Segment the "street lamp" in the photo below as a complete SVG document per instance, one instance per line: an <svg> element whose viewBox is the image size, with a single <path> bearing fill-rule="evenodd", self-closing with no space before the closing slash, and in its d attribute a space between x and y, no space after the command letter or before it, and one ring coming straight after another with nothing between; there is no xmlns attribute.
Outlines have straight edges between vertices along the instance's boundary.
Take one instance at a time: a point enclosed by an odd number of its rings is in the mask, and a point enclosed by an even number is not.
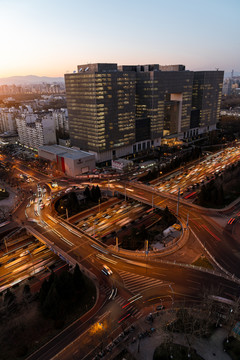
<svg viewBox="0 0 240 360"><path fill-rule="evenodd" d="M152 194L152 213L154 209L154 194Z"/></svg>
<svg viewBox="0 0 240 360"><path fill-rule="evenodd" d="M6 250L7 254L8 252L7 241L5 240L7 240L5 236L4 238L4 242Z"/></svg>
<svg viewBox="0 0 240 360"><path fill-rule="evenodd" d="M179 211L179 207L180 193L180 186L178 189L178 194L177 207L177 216L178 218Z"/></svg>
<svg viewBox="0 0 240 360"><path fill-rule="evenodd" d="M33 257L30 251L28 249L27 252L30 256L32 261L33 272L33 276L35 274L35 270L34 266Z"/></svg>
<svg viewBox="0 0 240 360"><path fill-rule="evenodd" d="M173 309L174 299L174 292L172 287L169 283L168 287L169 286L172 292L172 307Z"/></svg>

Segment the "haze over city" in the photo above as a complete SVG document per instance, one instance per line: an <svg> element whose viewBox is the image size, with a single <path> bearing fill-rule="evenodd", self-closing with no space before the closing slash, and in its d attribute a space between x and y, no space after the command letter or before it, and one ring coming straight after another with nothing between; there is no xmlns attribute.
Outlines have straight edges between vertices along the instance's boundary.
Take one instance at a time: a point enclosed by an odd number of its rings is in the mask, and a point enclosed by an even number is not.
<svg viewBox="0 0 240 360"><path fill-rule="evenodd" d="M108 0L87 2L80 0L61 1L13 0L8 1L2 0L1 5L0 20L1 40L0 77L19 75L60 76L75 69L77 64L100 62L116 62L120 64L131 64L158 63L163 65L176 63L185 64L188 70L214 70L218 68L229 73L233 68L236 72L240 71L239 64L240 53L238 28L240 4L239 0L218 0L204 1L187 0L181 1L175 0L168 2L161 0L151 0L147 2L134 0L117 2Z"/></svg>

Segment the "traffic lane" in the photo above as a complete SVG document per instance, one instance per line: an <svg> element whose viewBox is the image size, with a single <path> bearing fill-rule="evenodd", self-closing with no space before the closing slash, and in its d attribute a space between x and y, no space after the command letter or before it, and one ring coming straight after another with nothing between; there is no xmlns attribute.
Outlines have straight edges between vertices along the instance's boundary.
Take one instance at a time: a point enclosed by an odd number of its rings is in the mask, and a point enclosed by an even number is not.
<svg viewBox="0 0 240 360"><path fill-rule="evenodd" d="M59 334L52 339L46 344L44 345L38 350L29 356L28 356L27 360L49 360L53 358L58 354L66 348L76 339L89 329L89 328L98 318L103 313L104 309L104 301L106 300L99 297L98 301L92 309L66 328Z"/></svg>
<svg viewBox="0 0 240 360"><path fill-rule="evenodd" d="M54 248L56 245L59 249L59 251L64 257L64 253L70 256L78 262L88 270L97 276L98 280L102 280L104 282L108 282L108 280L103 274L101 270L104 263L96 257L97 251L95 248L91 247L90 240L83 236L84 242L75 235L70 233L65 229L65 234L63 231L63 236L65 235L68 240L72 242L73 246L71 246L62 239L55 233L50 230L52 229L47 229L35 224L34 229L39 231L43 236L48 238L53 244L48 244Z"/></svg>
<svg viewBox="0 0 240 360"><path fill-rule="evenodd" d="M202 219L196 223L196 221L190 217L189 223L191 228L195 233L200 240L203 246L207 248L207 249L216 261L226 270L230 273L240 277L240 270L238 266L238 262L240 251L240 245L230 236L223 231L222 233L214 228L210 223L206 223L204 218L200 218Z"/></svg>
<svg viewBox="0 0 240 360"><path fill-rule="evenodd" d="M233 238L229 238L229 234L222 234L214 228L212 226L207 220L207 219L202 217L200 213L195 210L194 211L188 206L189 211L187 213L184 205L180 203L179 211L180 209L180 216L183 208L184 208L184 218L189 213L189 219L194 218L198 218L197 224L202 226L199 239L204 239L205 245L209 252L214 252L212 254L219 264L227 268L225 269L231 273L233 273L240 278L240 270L237 265L239 260L238 256L240 249L239 245ZM177 198L175 202L171 199L166 203L171 210L175 210ZM147 190L144 195L150 202L152 195L147 193ZM234 250L229 246L229 241ZM207 208L204 213L207 214ZM158 199L160 198L158 195Z"/></svg>
<svg viewBox="0 0 240 360"><path fill-rule="evenodd" d="M19 161L19 162L16 167L17 168L21 171L24 172L31 177L35 178L36 180L41 181L47 180L48 181L52 178L46 174L42 173L39 171L35 169L29 167L23 163Z"/></svg>
<svg viewBox="0 0 240 360"><path fill-rule="evenodd" d="M191 266L180 266L174 263L170 264L163 264L162 262L158 266L155 261L148 260L148 273L149 277L154 278L161 279L164 283L168 284L169 283L175 286L179 286L183 289L186 289L188 293L193 293L196 286L200 292L197 296L202 295L201 289L212 287L217 289L220 279L226 288L232 289L233 296L238 294L239 285L233 281L220 276L217 274L213 274L207 271L206 272L191 268ZM119 263L111 267L119 268L128 269L128 271L142 276L146 275L146 269L140 266L129 265L128 264ZM192 281L193 286L190 286Z"/></svg>

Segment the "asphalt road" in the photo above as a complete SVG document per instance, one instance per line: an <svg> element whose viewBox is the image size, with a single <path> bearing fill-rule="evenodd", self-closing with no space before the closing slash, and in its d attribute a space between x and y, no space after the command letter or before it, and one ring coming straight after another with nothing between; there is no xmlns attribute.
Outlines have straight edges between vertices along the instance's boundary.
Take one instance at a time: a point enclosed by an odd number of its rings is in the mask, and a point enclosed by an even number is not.
<svg viewBox="0 0 240 360"><path fill-rule="evenodd" d="M65 227L52 221L48 216L48 211L43 210L39 216L50 226L48 228L34 225L35 231L47 237L65 252L74 257L96 275L101 287L102 294L99 301L86 323L82 325L82 320L77 321L57 337L40 349L38 354L32 355L30 359L50 359L86 330L94 320L103 315L110 308L107 303L100 312L101 307L108 296L112 286L118 289L118 298L107 302L112 304L116 302L117 306L124 306L130 297L138 294L141 298L134 303L135 311L144 313L147 304L153 305L155 299L157 303L164 302L168 307L180 302L187 303L198 301L205 294L220 294L232 299L239 296L239 284L224 277L208 272L196 270L189 267L184 267L173 263L169 264L153 259L138 260L134 257L116 258L111 250L102 256L111 260L110 265L113 272L111 279L104 277L101 271L104 260L97 256L103 253L90 245L95 243L92 238L83 234L77 235L71 232ZM240 270L238 266L240 246L236 240L208 218L209 210L202 211L184 203L179 205L179 215L186 221L188 214L190 227L216 262L230 273L240 277ZM127 191L127 196L135 198L155 206L167 206L171 209L176 211L176 205L177 199L173 196L166 198L146 187L142 187L132 182L127 184L134 192ZM24 200L19 206L13 217L19 224L26 223L25 211L28 200ZM40 176L38 172L19 166L20 170L30 173L41 181L47 178L44 174ZM86 333L86 340L82 334L82 344L86 343L86 348L82 347L82 352L89 350L87 339L90 335ZM112 323L109 333L116 329L116 324ZM69 355L74 355L75 347L72 351L68 346ZM119 319L125 314L119 312ZM114 190L121 192L120 187ZM134 316L128 317L135 321ZM94 312L96 318L91 318ZM63 352L60 358L64 358Z"/></svg>

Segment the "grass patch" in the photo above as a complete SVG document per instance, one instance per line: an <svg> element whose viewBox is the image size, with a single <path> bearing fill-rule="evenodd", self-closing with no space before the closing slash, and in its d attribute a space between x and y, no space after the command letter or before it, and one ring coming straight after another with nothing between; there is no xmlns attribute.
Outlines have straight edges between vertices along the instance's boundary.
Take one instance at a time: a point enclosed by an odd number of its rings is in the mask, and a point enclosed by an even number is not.
<svg viewBox="0 0 240 360"><path fill-rule="evenodd" d="M193 265L209 269L214 269L213 265L211 263L206 257L202 256L201 256L191 265Z"/></svg>
<svg viewBox="0 0 240 360"><path fill-rule="evenodd" d="M188 359L188 348L184 346L176 344L171 344L163 343L155 349L153 357L153 360L170 360L170 355L174 356L171 358L179 360L184 360ZM194 349L190 349L191 360L205 360L200 356L198 355Z"/></svg>
<svg viewBox="0 0 240 360"><path fill-rule="evenodd" d="M224 349L226 349L226 351L232 359L233 360L239 360L240 358L240 341L233 337L230 337L228 342L227 343L227 338L224 342Z"/></svg>

